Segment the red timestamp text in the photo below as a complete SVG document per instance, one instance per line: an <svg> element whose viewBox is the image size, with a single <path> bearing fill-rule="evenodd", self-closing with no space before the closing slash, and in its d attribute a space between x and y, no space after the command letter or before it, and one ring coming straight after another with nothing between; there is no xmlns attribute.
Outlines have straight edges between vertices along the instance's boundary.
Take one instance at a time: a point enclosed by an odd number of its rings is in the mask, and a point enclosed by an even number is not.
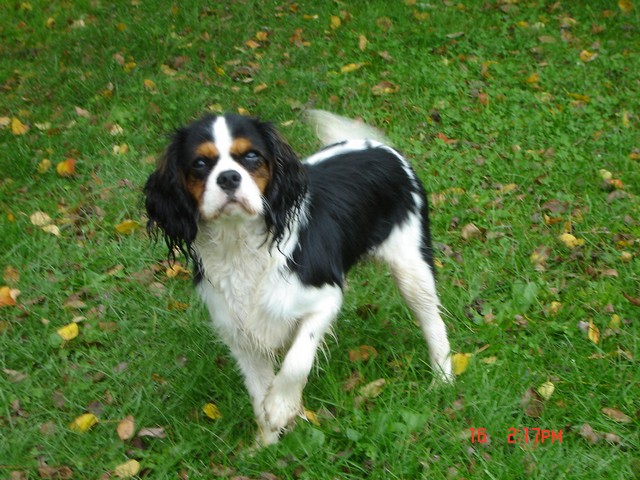
<svg viewBox="0 0 640 480"><path fill-rule="evenodd" d="M562 443L563 439L563 430L558 430L544 429L536 427L523 427L521 428L509 427L506 439L508 444L529 444ZM472 428L469 429L471 433L470 438L472 443L476 443L483 444L488 442L489 438L486 428Z"/></svg>

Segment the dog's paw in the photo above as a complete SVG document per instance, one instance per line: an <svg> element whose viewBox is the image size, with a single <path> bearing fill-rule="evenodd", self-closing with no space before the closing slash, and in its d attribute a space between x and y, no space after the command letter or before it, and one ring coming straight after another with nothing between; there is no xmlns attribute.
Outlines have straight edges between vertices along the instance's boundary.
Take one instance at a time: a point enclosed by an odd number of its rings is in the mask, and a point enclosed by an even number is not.
<svg viewBox="0 0 640 480"><path fill-rule="evenodd" d="M295 422L296 417L302 414L303 411L300 393L286 395L276 390L271 390L266 396L263 404L265 424L264 434L266 443L276 435L276 440L270 443L275 443L280 434L288 427L292 426Z"/></svg>

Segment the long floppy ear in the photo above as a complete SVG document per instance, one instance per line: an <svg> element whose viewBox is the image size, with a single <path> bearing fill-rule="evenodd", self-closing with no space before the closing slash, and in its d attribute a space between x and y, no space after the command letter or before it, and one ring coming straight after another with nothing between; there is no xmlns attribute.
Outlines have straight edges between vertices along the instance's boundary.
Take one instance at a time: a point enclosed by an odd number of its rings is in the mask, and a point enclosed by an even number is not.
<svg viewBox="0 0 640 480"><path fill-rule="evenodd" d="M259 128L273 155L273 160L270 172L271 178L264 195L265 207L265 218L267 226L273 236L273 244L278 244L283 238L291 222L297 215L307 189L307 180L305 171L292 148L284 141L272 124L268 123L260 123Z"/></svg>
<svg viewBox="0 0 640 480"><path fill-rule="evenodd" d="M180 167L182 151L186 138L186 130L182 129L177 131L165 153L159 160L157 168L149 177L144 188L145 204L149 220L147 226L147 230L152 237L157 238L158 234L162 235L169 250L169 259L174 261L176 248L186 256L195 259L192 245L197 233L197 225L198 211L196 202L186 191L184 174Z"/></svg>

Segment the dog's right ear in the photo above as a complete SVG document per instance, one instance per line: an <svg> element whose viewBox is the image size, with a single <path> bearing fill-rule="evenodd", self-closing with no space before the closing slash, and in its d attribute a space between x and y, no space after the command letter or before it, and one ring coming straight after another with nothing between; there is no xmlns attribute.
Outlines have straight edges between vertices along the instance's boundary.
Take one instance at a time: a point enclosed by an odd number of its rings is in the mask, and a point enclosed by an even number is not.
<svg viewBox="0 0 640 480"><path fill-rule="evenodd" d="M156 170L149 177L144 188L146 210L149 218L147 228L150 235L156 239L159 233L164 239L168 247L170 260L175 260L175 250L177 249L188 257L195 258L192 245L197 233L198 208L195 200L188 192L186 188L186 181L183 164L187 161L184 153L187 133L187 129L180 129L173 135L172 140L165 153L159 160Z"/></svg>

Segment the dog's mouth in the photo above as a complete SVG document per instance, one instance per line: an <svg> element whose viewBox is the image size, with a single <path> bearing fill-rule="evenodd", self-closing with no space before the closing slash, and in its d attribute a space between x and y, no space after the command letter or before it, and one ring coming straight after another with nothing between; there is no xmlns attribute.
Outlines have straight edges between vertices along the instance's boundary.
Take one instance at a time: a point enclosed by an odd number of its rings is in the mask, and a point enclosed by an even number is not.
<svg viewBox="0 0 640 480"><path fill-rule="evenodd" d="M246 199L233 195L229 195L225 201L220 207L214 215L212 219L214 220L224 216L232 216L243 215L255 216L257 213L255 209Z"/></svg>

